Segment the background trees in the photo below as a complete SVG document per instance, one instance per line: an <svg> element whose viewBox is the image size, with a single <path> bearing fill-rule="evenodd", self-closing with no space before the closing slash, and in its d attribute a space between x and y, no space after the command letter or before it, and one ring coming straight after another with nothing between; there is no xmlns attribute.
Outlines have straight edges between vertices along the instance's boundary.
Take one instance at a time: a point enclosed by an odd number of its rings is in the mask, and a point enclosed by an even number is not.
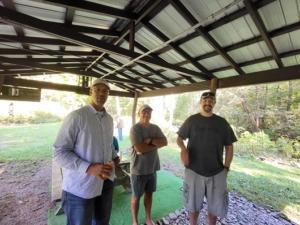
<svg viewBox="0 0 300 225"><path fill-rule="evenodd" d="M264 140L266 144L274 142L279 150L300 159L300 124L299 120L300 116L300 80L291 81L233 88L217 90L217 103L215 107L214 112L219 115L225 117L234 128L237 135L245 144L244 149L249 149L250 138L258 141ZM62 92L47 90L42 90L42 98L40 103L26 103L14 102L14 117L9 116L9 107L12 101L1 101L0 113L0 123L36 123L51 122L63 119L66 114L90 102L90 97L67 92ZM174 140L177 130L187 117L200 111L199 101L202 91L175 95L171 95L139 99L138 106L146 103L151 105L154 109L152 121L162 126L167 134ZM115 120L119 114L127 119L127 127L131 127L131 118L133 99L129 98L110 96L105 106ZM53 79L62 83L76 84L78 82L78 76L67 75L62 75L42 76L34 78L48 81ZM268 149L274 149L270 144ZM255 152L252 147L251 153ZM118 90L117 86L112 88ZM271 142L265 140L267 137ZM35 104L40 104L37 108Z"/></svg>

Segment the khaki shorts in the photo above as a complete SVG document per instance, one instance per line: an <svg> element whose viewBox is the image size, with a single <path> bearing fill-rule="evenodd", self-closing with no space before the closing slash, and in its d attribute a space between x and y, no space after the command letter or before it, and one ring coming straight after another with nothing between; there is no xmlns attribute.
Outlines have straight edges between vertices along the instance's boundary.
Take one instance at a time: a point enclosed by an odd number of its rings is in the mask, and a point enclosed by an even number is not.
<svg viewBox="0 0 300 225"><path fill-rule="evenodd" d="M214 176L210 177L205 177L200 175L189 169L185 169L185 174L183 190L183 203L185 207L189 212L193 212L200 211L203 207L204 196L206 197L208 209L209 212L218 217L225 217L228 211L228 207L229 201L227 187L227 174L224 170L218 174Z"/></svg>

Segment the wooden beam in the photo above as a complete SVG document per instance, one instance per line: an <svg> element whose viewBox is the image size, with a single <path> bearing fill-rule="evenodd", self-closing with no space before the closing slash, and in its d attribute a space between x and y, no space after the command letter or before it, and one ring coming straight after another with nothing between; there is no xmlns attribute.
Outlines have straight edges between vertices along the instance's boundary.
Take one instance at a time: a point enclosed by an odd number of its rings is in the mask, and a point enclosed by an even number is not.
<svg viewBox="0 0 300 225"><path fill-rule="evenodd" d="M246 8L255 24L261 35L268 48L275 60L277 64L280 68L284 67L283 63L272 40L265 26L263 21L260 16L252 1L253 0L244 0L244 3Z"/></svg>
<svg viewBox="0 0 300 225"><path fill-rule="evenodd" d="M139 94L138 92L135 92L133 101L132 112L132 126L136 124L136 113L137 105Z"/></svg>
<svg viewBox="0 0 300 225"><path fill-rule="evenodd" d="M195 29L199 34L200 35L217 51L220 56L224 58L227 63L233 67L239 74L245 74L244 72L237 64L217 42L209 33L203 26L201 26ZM184 18L193 26L198 23L198 22L190 12L186 8L180 1L176 1L170 0L168 1L171 2L172 6L176 8L176 9L182 16Z"/></svg>
<svg viewBox="0 0 300 225"><path fill-rule="evenodd" d="M74 74L91 77L99 77L102 75L94 71L97 69L86 71L66 68L61 66L51 65L42 64L33 62L31 60L25 59L21 59L21 60L13 58L9 58L1 57L0 55L0 61L7 63L10 63L20 65L31 68L43 69L49 71L59 73L67 73ZM133 84L141 86L151 87L155 88L155 85L129 79L122 79L115 76L110 76L106 78L113 81L117 82ZM16 74L18 74L18 71L15 71Z"/></svg>
<svg viewBox="0 0 300 225"><path fill-rule="evenodd" d="M91 2L85 1L55 0L35 0L33 1L41 2L49 4L56 5L67 8L68 7L75 8L73 9L92 13L99 14L111 17L129 20L133 20L137 19L137 15L135 13L127 12L127 11L111 7L104 5L98 4Z"/></svg>
<svg viewBox="0 0 300 225"><path fill-rule="evenodd" d="M245 86L250 85L254 85L268 83L280 82L283 81L296 80L300 79L300 65L292 66L284 68L273 69L271 70L258 72L242 75L219 79L218 84L218 88L227 88ZM152 97L173 94L178 94L187 92L191 92L203 90L210 90L211 81L205 81L204 82L200 82L187 85L169 88L158 90L140 93L139 96L140 98L147 97Z"/></svg>
<svg viewBox="0 0 300 225"><path fill-rule="evenodd" d="M4 84L4 85L13 86L18 86L32 88L47 89L61 91L66 91L73 92L84 95L89 95L89 88L87 88L79 86L72 85L60 84L49 82L40 81L24 79L16 78L6 77ZM111 90L109 95L112 96L130 97L133 98L135 94L128 92L117 91Z"/></svg>
<svg viewBox="0 0 300 225"><path fill-rule="evenodd" d="M215 93L215 95L217 90L218 84L218 79L216 78L212 78L214 79L211 79L210 87L210 91Z"/></svg>
<svg viewBox="0 0 300 225"><path fill-rule="evenodd" d="M206 79L211 78L214 76L203 66L192 58L192 57L179 47L174 44L174 42L169 43L169 44L173 49L175 51L184 58L186 59L194 66L204 74L205 74ZM158 29L153 25L145 18L141 22L147 29L157 37L163 41L164 42L166 42L170 39L165 35ZM202 76L199 76L197 77L203 79L203 74Z"/></svg>
<svg viewBox="0 0 300 225"><path fill-rule="evenodd" d="M2 93L2 90L5 79L5 76L1 76L0 74L0 93Z"/></svg>

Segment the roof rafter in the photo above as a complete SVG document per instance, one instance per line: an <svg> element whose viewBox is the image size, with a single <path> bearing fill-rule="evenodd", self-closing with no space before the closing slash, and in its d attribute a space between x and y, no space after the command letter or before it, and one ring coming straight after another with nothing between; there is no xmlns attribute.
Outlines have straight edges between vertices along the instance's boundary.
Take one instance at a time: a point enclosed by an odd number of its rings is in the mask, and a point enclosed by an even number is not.
<svg viewBox="0 0 300 225"><path fill-rule="evenodd" d="M229 65L230 65L240 74L245 74L244 72L237 64L227 53L212 37L206 30L203 26L201 26L195 29L213 48L225 59ZM198 22L194 17L185 7L181 2L177 1L169 0L173 7L175 7L178 12L187 20L187 22L191 24L192 26Z"/></svg>
<svg viewBox="0 0 300 225"><path fill-rule="evenodd" d="M33 0L39 2L44 2L55 5L61 6L67 8L69 7L74 9L103 15L112 17L130 20L135 20L137 17L137 15L133 13L126 12L126 11L111 7L104 5L94 3L86 1L58 0Z"/></svg>
<svg viewBox="0 0 300 225"><path fill-rule="evenodd" d="M12 0L2 0L2 2L3 6L8 8L14 11L16 11L15 5L14 4ZM14 26L14 28L16 32L17 36L22 37L26 36L25 35L23 30L22 27L16 26ZM22 47L25 49L29 49L29 47L26 43L22 43ZM26 57L30 58L32 57L28 56Z"/></svg>
<svg viewBox="0 0 300 225"><path fill-rule="evenodd" d="M284 67L284 66L281 60L274 44L258 12L251 0L244 0L244 3L250 15L261 35L264 41L268 47L277 64L280 68Z"/></svg>
<svg viewBox="0 0 300 225"><path fill-rule="evenodd" d="M31 60L27 60L23 59L24 60L20 60L13 58L9 58L1 57L0 55L0 61L7 63L16 64L31 68L43 69L46 70L54 72L65 73L76 74L84 76L94 77L98 77L101 75L97 73L92 71L81 71L72 69L68 69L61 66L49 65L32 62ZM142 86L150 86L155 87L154 85L146 83L136 81L132 80L120 79L122 78L114 77L116 78L111 78L108 80L112 80L116 82L126 82Z"/></svg>

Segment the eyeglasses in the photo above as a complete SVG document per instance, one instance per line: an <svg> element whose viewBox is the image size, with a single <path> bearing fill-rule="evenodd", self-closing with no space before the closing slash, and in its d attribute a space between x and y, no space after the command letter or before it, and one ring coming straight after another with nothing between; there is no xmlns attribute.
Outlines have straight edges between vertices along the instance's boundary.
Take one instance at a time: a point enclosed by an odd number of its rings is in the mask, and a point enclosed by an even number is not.
<svg viewBox="0 0 300 225"><path fill-rule="evenodd" d="M109 90L108 89L98 88L92 88L94 92L99 93L108 94L109 92Z"/></svg>

